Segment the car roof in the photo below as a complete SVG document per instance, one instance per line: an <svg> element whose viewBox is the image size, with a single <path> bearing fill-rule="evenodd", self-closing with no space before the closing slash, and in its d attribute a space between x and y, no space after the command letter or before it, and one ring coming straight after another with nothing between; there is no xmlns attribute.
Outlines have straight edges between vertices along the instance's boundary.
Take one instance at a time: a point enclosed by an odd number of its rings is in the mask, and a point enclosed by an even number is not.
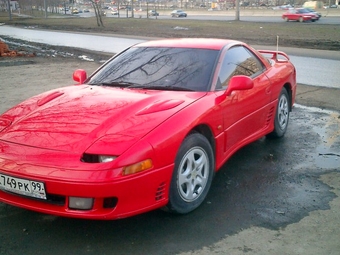
<svg viewBox="0 0 340 255"><path fill-rule="evenodd" d="M190 48L220 50L226 46L230 47L231 46L236 44L240 44L245 45L242 42L234 40L223 39L205 38L176 38L172 39L154 40L153 40L137 44L133 47L160 47L183 48Z"/></svg>

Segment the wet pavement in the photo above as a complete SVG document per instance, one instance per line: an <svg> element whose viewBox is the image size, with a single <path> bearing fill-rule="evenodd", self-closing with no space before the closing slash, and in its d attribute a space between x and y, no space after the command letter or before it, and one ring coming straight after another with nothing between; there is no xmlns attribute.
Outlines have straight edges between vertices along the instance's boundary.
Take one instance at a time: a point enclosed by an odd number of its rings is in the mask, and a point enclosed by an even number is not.
<svg viewBox="0 0 340 255"><path fill-rule="evenodd" d="M182 216L173 215L157 210L134 217L115 221L91 221L56 217L29 211L0 203L0 255L22 254L29 255L47 254L51 255L86 254L175 254L190 253L205 247L213 247L217 243L258 226L269 233L274 230L279 240L284 230L295 224L301 224L311 213L321 211L332 211L331 202L337 198L332 187L320 179L326 174L340 173L340 112L296 105L291 114L288 130L283 139L273 140L262 138L239 150L222 168L216 175L212 187L205 203L192 213ZM39 64L38 59L29 60L33 62L26 66L0 66L1 92L0 112L29 96L52 88L61 84L70 84L72 70L79 67L95 69L97 64L87 62L71 62L79 57L70 58L67 62L56 53L54 61ZM329 218L317 218L312 224L321 223L315 233L304 232L305 226L300 226L291 238L298 239L298 235L313 236L312 241L303 245L310 247L318 246L317 237L321 236L328 240L336 239L340 234L340 220L330 221L336 230L330 233L324 222L329 222ZM252 254L252 247L244 243L238 248L238 253L226 246L219 254ZM337 242L326 243L328 254L338 254L339 246ZM264 250L269 241L265 234L256 236L256 243L261 243ZM201 254L216 254L212 248ZM287 245L287 241L283 240L278 245L283 248ZM285 254L270 251L269 254ZM263 250L257 254L265 254ZM255 241L248 237L248 241ZM298 254L312 254L299 252Z"/></svg>
<svg viewBox="0 0 340 255"><path fill-rule="evenodd" d="M35 255L40 254L175 254L210 246L224 237L232 235L254 226L262 227L271 230L283 229L289 225L300 221L312 211L330 209L329 204L335 197L329 186L319 180L320 175L334 171L340 171L340 144L339 133L340 119L337 113L296 106L291 116L289 129L283 140L273 140L261 139L239 150L222 168L216 175L210 192L206 201L199 209L185 216L175 216L159 210L130 218L116 221L94 221L70 219L45 215L2 204L0 206L0 254L6 255L13 254ZM58 246L57 250L50 249Z"/></svg>

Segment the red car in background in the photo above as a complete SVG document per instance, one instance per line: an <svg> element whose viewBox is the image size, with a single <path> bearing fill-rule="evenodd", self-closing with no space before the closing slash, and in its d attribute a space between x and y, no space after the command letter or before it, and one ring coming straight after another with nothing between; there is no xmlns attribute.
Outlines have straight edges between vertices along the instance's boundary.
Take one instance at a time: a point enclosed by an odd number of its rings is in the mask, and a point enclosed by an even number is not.
<svg viewBox="0 0 340 255"><path fill-rule="evenodd" d="M73 78L79 84L55 89L30 98L0 115L0 202L44 213L62 216L91 219L117 219L164 207L170 212L184 214L196 209L206 198L215 172L240 148L264 136L271 138L283 137L288 127L289 115L295 100L296 88L296 70L285 53L277 51L257 51L243 42L233 40L192 38L149 41L135 45L114 56L87 78L85 70L75 70Z"/></svg>
<svg viewBox="0 0 340 255"><path fill-rule="evenodd" d="M298 21L300 22L311 21L313 22L319 19L319 18L316 14L309 11L304 8L297 8L295 9L290 9L286 12L282 14L282 18L286 21Z"/></svg>

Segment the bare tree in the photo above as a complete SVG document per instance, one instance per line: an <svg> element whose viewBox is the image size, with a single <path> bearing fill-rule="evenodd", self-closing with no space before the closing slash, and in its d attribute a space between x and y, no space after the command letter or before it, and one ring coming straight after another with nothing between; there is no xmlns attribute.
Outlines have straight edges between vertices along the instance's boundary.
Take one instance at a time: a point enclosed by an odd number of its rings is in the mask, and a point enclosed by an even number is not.
<svg viewBox="0 0 340 255"><path fill-rule="evenodd" d="M102 15L101 6L100 2L98 2L94 0L90 0L91 3L94 9L97 22L98 27L102 26L103 28L104 26L102 18Z"/></svg>

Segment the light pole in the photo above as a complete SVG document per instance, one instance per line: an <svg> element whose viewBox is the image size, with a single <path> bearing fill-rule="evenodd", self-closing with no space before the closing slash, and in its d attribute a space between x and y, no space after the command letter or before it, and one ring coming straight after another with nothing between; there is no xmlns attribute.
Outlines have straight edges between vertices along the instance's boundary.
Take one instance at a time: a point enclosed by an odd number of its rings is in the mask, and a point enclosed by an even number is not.
<svg viewBox="0 0 340 255"><path fill-rule="evenodd" d="M236 7L236 9L235 20L238 21L240 20L240 9L239 0L237 0L235 1Z"/></svg>
<svg viewBox="0 0 340 255"><path fill-rule="evenodd" d="M8 8L9 16L9 20L12 20L11 5L10 0L8 0Z"/></svg>
<svg viewBox="0 0 340 255"><path fill-rule="evenodd" d="M47 18L47 7L46 0L44 0L44 6L45 14L45 18Z"/></svg>

